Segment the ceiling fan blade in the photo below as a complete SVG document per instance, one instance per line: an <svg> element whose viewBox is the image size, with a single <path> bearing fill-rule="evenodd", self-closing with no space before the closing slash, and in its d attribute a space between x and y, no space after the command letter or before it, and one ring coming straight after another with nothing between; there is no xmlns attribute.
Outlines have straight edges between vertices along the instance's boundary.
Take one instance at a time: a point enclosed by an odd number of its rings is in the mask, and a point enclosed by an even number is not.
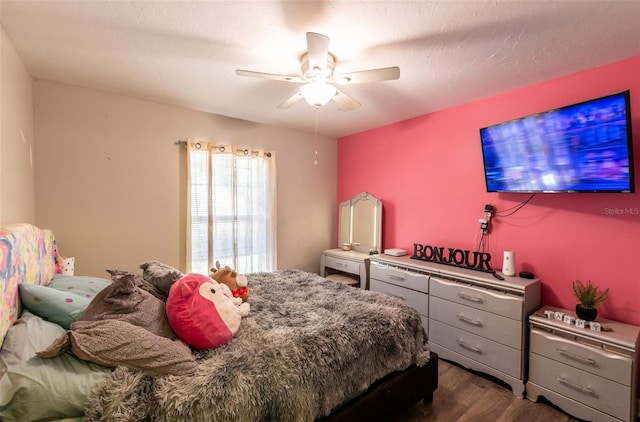
<svg viewBox="0 0 640 422"><path fill-rule="evenodd" d="M286 109L288 108L295 103L301 100L303 97L300 91L297 91L296 93L277 106L278 109Z"/></svg>
<svg viewBox="0 0 640 422"><path fill-rule="evenodd" d="M274 74L258 72L238 69L236 71L236 75L241 76L269 79L282 81L296 83L300 83L304 82L303 79L297 76L285 75Z"/></svg>
<svg viewBox="0 0 640 422"><path fill-rule="evenodd" d="M307 32L306 36L307 40L308 57L310 69L318 68L322 70L326 68L329 43L329 39L327 36L320 34L311 32Z"/></svg>
<svg viewBox="0 0 640 422"><path fill-rule="evenodd" d="M336 94L331 99L342 106L345 110L349 111L354 110L360 107L361 105L360 103L351 97L336 88Z"/></svg>
<svg viewBox="0 0 640 422"><path fill-rule="evenodd" d="M335 75L332 79L333 82L340 84L347 84L364 83L398 79L400 76L400 68L396 66L394 67L380 68Z"/></svg>

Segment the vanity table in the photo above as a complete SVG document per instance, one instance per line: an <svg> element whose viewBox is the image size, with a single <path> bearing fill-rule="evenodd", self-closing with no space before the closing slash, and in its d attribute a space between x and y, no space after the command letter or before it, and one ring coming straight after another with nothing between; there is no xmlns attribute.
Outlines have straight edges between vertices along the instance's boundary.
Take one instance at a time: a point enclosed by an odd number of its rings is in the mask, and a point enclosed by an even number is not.
<svg viewBox="0 0 640 422"><path fill-rule="evenodd" d="M321 275L333 281L341 282L356 287L360 287L367 288L369 276L369 255L355 251L344 251L341 249L330 249L322 252L320 267Z"/></svg>
<svg viewBox="0 0 640 422"><path fill-rule="evenodd" d="M334 281L341 282L365 289L369 289L369 256L377 253L381 250L382 228L382 202L370 193L363 192L349 200L342 202L339 208L339 246L346 245L351 249L344 251L342 247L335 249L330 249L323 251L320 260L320 275Z"/></svg>

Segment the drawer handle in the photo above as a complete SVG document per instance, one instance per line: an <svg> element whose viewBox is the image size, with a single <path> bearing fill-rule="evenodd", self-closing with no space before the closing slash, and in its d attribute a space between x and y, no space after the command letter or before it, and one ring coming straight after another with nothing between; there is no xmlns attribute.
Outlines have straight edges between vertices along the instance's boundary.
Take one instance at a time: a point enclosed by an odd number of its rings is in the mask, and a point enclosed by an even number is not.
<svg viewBox="0 0 640 422"><path fill-rule="evenodd" d="M471 296L463 292L458 292L457 295L462 299L473 302L478 303L483 303L483 301L481 298L477 297Z"/></svg>
<svg viewBox="0 0 640 422"><path fill-rule="evenodd" d="M555 377L558 382L576 391L589 395L593 397L597 397L597 394L595 390L588 386L582 386L571 382L561 376Z"/></svg>
<svg viewBox="0 0 640 422"><path fill-rule="evenodd" d="M556 350L560 355L569 359L596 367L597 367L597 363L594 359L576 354L566 350L567 349L561 348L557 348Z"/></svg>
<svg viewBox="0 0 640 422"><path fill-rule="evenodd" d="M481 327L482 325L482 323L476 319L472 319L461 314L458 314L457 317L460 321L476 326Z"/></svg>
<svg viewBox="0 0 640 422"><path fill-rule="evenodd" d="M340 266L345 268L349 266L348 265L344 263L337 262L336 265Z"/></svg>
<svg viewBox="0 0 640 422"><path fill-rule="evenodd" d="M479 346L473 346L467 343L461 339L459 339L458 338L457 343L459 346L479 354L483 353Z"/></svg>
<svg viewBox="0 0 640 422"><path fill-rule="evenodd" d="M404 281L405 279L404 277L400 276L393 275L389 275L389 279L399 281Z"/></svg>

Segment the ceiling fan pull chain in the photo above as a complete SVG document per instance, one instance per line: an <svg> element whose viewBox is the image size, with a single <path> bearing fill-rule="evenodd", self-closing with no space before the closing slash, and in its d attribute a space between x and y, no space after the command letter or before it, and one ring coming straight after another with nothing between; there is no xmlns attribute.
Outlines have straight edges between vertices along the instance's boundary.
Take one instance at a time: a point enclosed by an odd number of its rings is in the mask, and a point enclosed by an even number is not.
<svg viewBox="0 0 640 422"><path fill-rule="evenodd" d="M314 121L314 145L316 148L314 152L314 159L313 164L316 165L318 164L318 159L317 142L318 122L318 120L319 108L315 108Z"/></svg>

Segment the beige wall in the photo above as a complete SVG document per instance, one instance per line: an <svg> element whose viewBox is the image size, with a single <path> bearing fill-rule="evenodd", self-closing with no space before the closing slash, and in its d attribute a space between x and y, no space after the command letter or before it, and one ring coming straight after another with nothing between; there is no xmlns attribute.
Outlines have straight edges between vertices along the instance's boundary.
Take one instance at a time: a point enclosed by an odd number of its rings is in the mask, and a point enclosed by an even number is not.
<svg viewBox="0 0 640 422"><path fill-rule="evenodd" d="M33 95L32 80L11 42L4 31L0 27L0 211L0 225L23 222L35 223L35 166L32 153L34 149L33 122Z"/></svg>
<svg viewBox="0 0 640 422"><path fill-rule="evenodd" d="M34 81L36 158L36 220L39 226L54 229L62 255L76 256L76 274L104 276L106 267L135 271L142 261L156 259L184 270L185 248L185 148L174 144L178 139L207 140L275 151L277 157L278 203L278 268L299 268L317 273L321 250L335 245L336 177L336 139L322 137L316 144L312 135L102 92L45 81ZM313 166L313 153L317 146L320 164Z"/></svg>

